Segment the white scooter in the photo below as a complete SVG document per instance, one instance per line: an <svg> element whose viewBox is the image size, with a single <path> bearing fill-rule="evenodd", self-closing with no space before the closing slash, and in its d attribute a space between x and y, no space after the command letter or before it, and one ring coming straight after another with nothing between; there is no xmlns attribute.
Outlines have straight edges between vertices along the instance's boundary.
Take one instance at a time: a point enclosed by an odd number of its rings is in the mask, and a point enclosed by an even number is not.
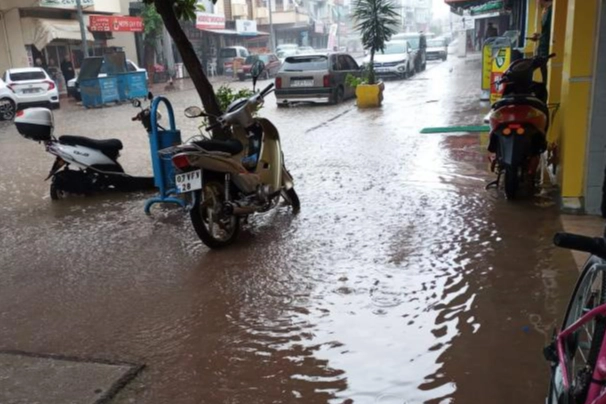
<svg viewBox="0 0 606 404"><path fill-rule="evenodd" d="M68 194L75 194L88 195L98 191L113 190L125 192L153 189L154 185L153 177L134 177L126 174L117 160L123 145L119 139L98 140L79 136L61 136L57 139L53 135L54 122L52 112L46 108L28 108L17 113L14 121L20 134L28 139L44 143L47 152L57 157L46 180L52 178L50 189L51 199L57 200ZM72 165L79 169L75 170L69 169Z"/></svg>
<svg viewBox="0 0 606 404"><path fill-rule="evenodd" d="M210 130L219 125L231 136L226 140L205 139L166 149L160 153L170 155L178 173L175 180L178 191L192 201L190 214L193 225L200 239L210 248L220 248L231 244L239 233L241 220L255 213L268 211L276 207L282 197L295 213L300 209L299 199L294 189L293 178L285 167L278 130L268 119L254 117L254 113L273 88L273 83L262 91L248 98L235 100L221 117L216 117L217 123L205 129ZM186 108L185 115L190 118L209 116L198 107ZM264 64L257 61L251 70L254 86L258 77L263 73Z"/></svg>

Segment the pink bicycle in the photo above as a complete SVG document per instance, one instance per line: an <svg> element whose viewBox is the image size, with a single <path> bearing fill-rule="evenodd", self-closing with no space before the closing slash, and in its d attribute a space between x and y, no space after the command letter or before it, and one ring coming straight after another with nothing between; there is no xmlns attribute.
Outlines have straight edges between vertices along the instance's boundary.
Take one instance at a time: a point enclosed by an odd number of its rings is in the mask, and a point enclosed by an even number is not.
<svg viewBox="0 0 606 404"><path fill-rule="evenodd" d="M594 238L566 233L557 233L554 239L555 246L591 253L590 257L584 266L576 285L561 328L550 345L544 349L545 358L551 363L551 378L549 392L546 402L550 404L606 404L606 341L604 337L606 332L606 238Z"/></svg>

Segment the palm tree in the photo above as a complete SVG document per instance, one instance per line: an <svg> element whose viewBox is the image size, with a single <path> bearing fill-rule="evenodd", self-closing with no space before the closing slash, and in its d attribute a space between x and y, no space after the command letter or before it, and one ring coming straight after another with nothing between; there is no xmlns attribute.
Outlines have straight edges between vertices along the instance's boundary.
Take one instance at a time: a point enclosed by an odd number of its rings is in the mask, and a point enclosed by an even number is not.
<svg viewBox="0 0 606 404"><path fill-rule="evenodd" d="M357 0L352 15L356 23L355 28L362 34L362 42L365 48L370 49L370 61L368 83L375 84L374 56L377 51L383 51L386 43L396 31L399 20L399 16L396 11L397 7L391 0Z"/></svg>

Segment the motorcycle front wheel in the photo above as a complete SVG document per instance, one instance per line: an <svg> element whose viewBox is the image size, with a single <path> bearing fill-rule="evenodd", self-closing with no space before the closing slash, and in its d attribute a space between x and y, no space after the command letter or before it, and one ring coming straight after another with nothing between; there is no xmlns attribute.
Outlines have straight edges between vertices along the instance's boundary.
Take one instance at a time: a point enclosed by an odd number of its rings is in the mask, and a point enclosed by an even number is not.
<svg viewBox="0 0 606 404"><path fill-rule="evenodd" d="M240 220L238 216L224 214L222 207L225 200L225 190L223 184L216 182L206 182L201 190L196 192L194 203L190 213L192 223L197 234L204 244L213 249L219 249L227 246L234 242L238 235L240 230Z"/></svg>

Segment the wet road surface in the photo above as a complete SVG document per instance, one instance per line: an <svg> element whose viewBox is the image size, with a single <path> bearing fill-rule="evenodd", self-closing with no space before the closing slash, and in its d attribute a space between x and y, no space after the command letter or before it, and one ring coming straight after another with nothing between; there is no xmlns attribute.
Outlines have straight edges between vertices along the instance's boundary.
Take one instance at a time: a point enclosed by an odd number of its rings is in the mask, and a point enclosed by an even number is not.
<svg viewBox="0 0 606 404"><path fill-rule="evenodd" d="M41 146L20 137L12 125L0 122L0 190L4 198L0 208L0 349L142 363L147 367L115 397L115 403L543 403L549 372L541 355L571 290L576 273L570 253L550 247L551 236L561 228L556 208L546 208L532 199L510 204L496 191L483 191L489 175L478 135L420 135L421 127L479 122L483 106L478 102L479 62L454 59L430 65L427 71L407 81L387 82L383 109L357 110L352 100L337 106L277 109L271 97L262 111L281 131L286 160L302 202L302 212L294 217L287 207L253 219L236 244L225 251L209 251L197 238L188 219L180 210L169 207L155 208L150 218L143 213L143 202L150 194L113 194L51 202L44 179L53 160ZM137 112L128 105L87 111L71 105L55 112L56 133L120 138L125 144L121 162L129 174L151 174L145 131L129 119ZM194 91L167 93L177 112L197 102ZM194 134L198 123L178 115L177 121L184 134Z"/></svg>

